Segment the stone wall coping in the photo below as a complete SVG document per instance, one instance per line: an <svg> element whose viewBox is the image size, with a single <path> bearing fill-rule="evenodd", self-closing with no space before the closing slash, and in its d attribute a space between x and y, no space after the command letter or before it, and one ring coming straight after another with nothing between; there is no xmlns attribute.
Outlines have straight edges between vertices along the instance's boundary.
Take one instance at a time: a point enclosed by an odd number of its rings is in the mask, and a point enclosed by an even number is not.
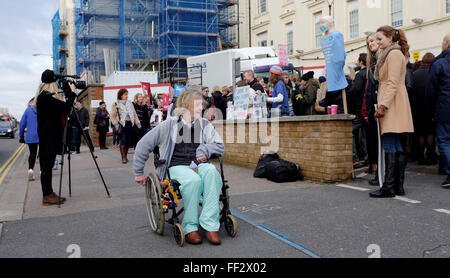
<svg viewBox="0 0 450 278"><path fill-rule="evenodd" d="M357 117L349 114L348 115L342 114L336 115L316 115L304 116L286 117L282 117L277 119L279 123L288 122L312 122L335 121L352 121ZM219 120L211 122L214 124L254 124L262 122L276 122L274 118L269 119L261 119L239 120Z"/></svg>

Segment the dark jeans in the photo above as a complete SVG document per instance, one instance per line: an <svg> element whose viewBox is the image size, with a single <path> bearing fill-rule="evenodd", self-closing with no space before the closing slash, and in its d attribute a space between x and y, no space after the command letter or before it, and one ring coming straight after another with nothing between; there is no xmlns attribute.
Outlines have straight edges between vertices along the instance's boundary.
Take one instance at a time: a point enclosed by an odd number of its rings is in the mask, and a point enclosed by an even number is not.
<svg viewBox="0 0 450 278"><path fill-rule="evenodd" d="M29 144L28 145L30 154L29 157L28 161L29 163L29 169L33 170L34 168L37 155L38 147L39 144L37 143L31 143Z"/></svg>
<svg viewBox="0 0 450 278"><path fill-rule="evenodd" d="M106 147L106 135L108 131L108 126L99 126L98 125L97 130L99 134L99 142L100 146Z"/></svg>
<svg viewBox="0 0 450 278"><path fill-rule="evenodd" d="M450 123L438 123L437 126L437 132L436 134L439 151L441 158L443 169L446 173L448 175L450 175Z"/></svg>
<svg viewBox="0 0 450 278"><path fill-rule="evenodd" d="M79 152L80 151L81 139L81 130L77 127L73 126L72 129L71 143L71 147L70 149L71 151L75 151Z"/></svg>
<svg viewBox="0 0 450 278"><path fill-rule="evenodd" d="M41 152L39 152L39 157L41 172L41 176L40 176L43 195L43 196L47 196L53 193L52 184L52 168L54 167L56 156L56 154L52 154Z"/></svg>
<svg viewBox="0 0 450 278"><path fill-rule="evenodd" d="M113 145L119 144L120 140L120 138L119 140L120 136L115 128L114 127L112 128L113 132Z"/></svg>
<svg viewBox="0 0 450 278"><path fill-rule="evenodd" d="M131 121L126 121L126 123L122 130L120 141L120 146L125 146L130 147L132 143L132 139L134 131L132 125Z"/></svg>
<svg viewBox="0 0 450 278"><path fill-rule="evenodd" d="M369 117L368 121L367 136L367 147L368 159L370 164L377 164L378 162L378 128L376 120L374 117Z"/></svg>
<svg viewBox="0 0 450 278"><path fill-rule="evenodd" d="M368 159L367 154L367 146L366 142L367 128L367 124L363 117L361 116L357 116L353 121L353 160L356 161L365 161ZM361 139L360 136L360 130L361 132Z"/></svg>

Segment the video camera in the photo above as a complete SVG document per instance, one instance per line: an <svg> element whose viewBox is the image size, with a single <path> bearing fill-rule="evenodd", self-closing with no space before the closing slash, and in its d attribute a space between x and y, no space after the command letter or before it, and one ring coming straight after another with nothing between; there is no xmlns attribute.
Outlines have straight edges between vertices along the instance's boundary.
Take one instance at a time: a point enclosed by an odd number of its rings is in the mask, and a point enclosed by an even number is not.
<svg viewBox="0 0 450 278"><path fill-rule="evenodd" d="M76 79L80 79L80 76L74 75L66 75L54 74L54 78L55 78L59 88L63 90L64 92L70 90L70 84L74 84L77 89L82 90L86 89L88 87L87 86L85 81L76 80ZM75 79L75 81L70 80L70 78Z"/></svg>

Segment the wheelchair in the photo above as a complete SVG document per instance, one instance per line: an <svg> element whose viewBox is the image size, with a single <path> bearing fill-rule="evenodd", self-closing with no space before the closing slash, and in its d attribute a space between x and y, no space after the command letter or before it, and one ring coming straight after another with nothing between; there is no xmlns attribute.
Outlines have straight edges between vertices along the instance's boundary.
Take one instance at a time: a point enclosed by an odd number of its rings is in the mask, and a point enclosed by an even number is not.
<svg viewBox="0 0 450 278"><path fill-rule="evenodd" d="M180 186L179 182L170 178L171 177L168 168L164 177L168 177L163 181L159 180L155 173L151 173L147 178L145 189L146 193L146 198L147 212L150 224L152 230L159 235L164 235L165 222L173 226L173 235L177 244L181 247L185 244L185 234L180 223L179 217L184 211L183 207L179 208L179 203L182 198L179 188ZM220 172L222 180L222 191L219 199L220 205L220 225L224 224L224 228L230 237L235 237L237 233L237 222L235 218L231 213L229 205L228 185L228 181L224 179L223 165L222 158L218 156L214 156L209 159L218 159L220 166ZM167 162L164 160L160 160L158 148L154 152L154 160L155 168L162 166ZM202 206L201 200L199 205Z"/></svg>

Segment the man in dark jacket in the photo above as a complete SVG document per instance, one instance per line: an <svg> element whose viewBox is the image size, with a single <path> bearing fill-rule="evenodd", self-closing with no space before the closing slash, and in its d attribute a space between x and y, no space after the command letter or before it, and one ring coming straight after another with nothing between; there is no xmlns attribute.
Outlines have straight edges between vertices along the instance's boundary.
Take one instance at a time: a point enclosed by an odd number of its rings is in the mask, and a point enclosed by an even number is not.
<svg viewBox="0 0 450 278"><path fill-rule="evenodd" d="M71 119L72 125L72 150L78 154L80 153L81 137L83 132L85 133L89 141L91 140L88 134L90 120L89 117L89 113L87 109L82 105L80 101L77 101L75 105ZM81 125L80 127L77 121L77 116ZM92 146L91 142L86 143ZM78 114L77 115L73 114L75 113Z"/></svg>
<svg viewBox="0 0 450 278"><path fill-rule="evenodd" d="M312 115L316 114L315 108L315 104L317 99L317 92L320 88L320 84L318 80L314 79L314 71L310 71L306 73L301 77L301 90L294 95L294 100L293 105L295 116Z"/></svg>
<svg viewBox="0 0 450 278"><path fill-rule="evenodd" d="M247 70L249 71L244 72L244 79L251 88L257 93L259 92L264 93L264 89L262 85L258 82L254 75L254 72L251 70Z"/></svg>
<svg viewBox="0 0 450 278"><path fill-rule="evenodd" d="M445 171L448 176L446 180L442 185L445 188L450 188L450 108L450 33L444 38L443 47L443 57L433 63L430 72L427 87L427 101L434 116L434 120L437 125L437 140L443 166Z"/></svg>
<svg viewBox="0 0 450 278"><path fill-rule="evenodd" d="M362 106L364 101L364 97L365 89L367 81L367 70L366 66L367 62L367 53L360 53L358 61L358 65L361 69L356 75L351 88L347 94L348 97L349 113L355 115L356 117L353 122L353 159L354 163L364 162L368 159L367 150L366 140L367 130L367 123L361 113ZM362 137L360 141L360 133L361 131Z"/></svg>

